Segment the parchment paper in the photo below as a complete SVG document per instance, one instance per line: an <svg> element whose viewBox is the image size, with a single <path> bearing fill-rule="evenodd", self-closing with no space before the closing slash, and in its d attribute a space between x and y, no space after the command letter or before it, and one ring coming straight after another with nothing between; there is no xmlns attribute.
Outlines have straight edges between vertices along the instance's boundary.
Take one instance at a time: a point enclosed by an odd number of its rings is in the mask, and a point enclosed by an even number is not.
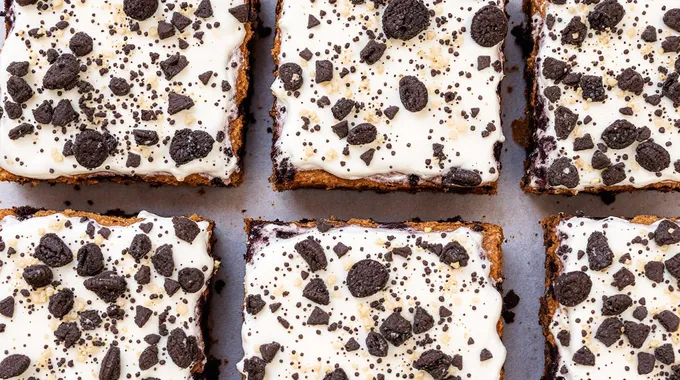
<svg viewBox="0 0 680 380"><path fill-rule="evenodd" d="M151 187L147 184L125 185L106 183L78 188L62 185L22 186L10 183L0 183L0 208L27 205L52 209L70 208L103 213L116 208L128 213L146 210L163 215L188 215L196 213L217 222L217 246L213 249L223 262L216 279L225 281L225 287L211 299L209 323L212 338L215 342L209 354L220 362L220 379L241 379L235 367L242 355L240 336L244 268L245 238L243 219L247 217L289 221L305 218L371 218L378 221L395 222L418 218L425 220L439 220L460 216L469 221L477 220L501 225L505 232L504 255L505 291L514 290L522 297L516 312L515 322L506 326L504 339L508 352L505 368L507 380L539 380L543 367L543 339L537 319L539 301L544 285L544 248L539 220L552 213L582 211L591 216L653 214L663 216L680 216L680 194L664 194L653 192L619 195L614 203L608 206L597 196L581 195L572 198L525 195L519 188L525 154L524 149L512 140L511 121L523 116L525 106L522 55L510 34L506 44L506 78L503 84L503 128L507 139L502 156L503 169L497 196L465 196L450 194L378 194L367 192L304 190L275 194L268 180L272 166L269 156L272 122L268 114L273 102L269 87L273 80L273 63L269 54L274 39L271 34L256 41L253 65L254 90L250 111L254 115L248 129L245 162L245 183L238 188ZM262 0L262 26L274 28L275 0ZM514 25L524 20L519 0L510 0L509 10ZM216 378L215 372L210 372L209 378Z"/></svg>

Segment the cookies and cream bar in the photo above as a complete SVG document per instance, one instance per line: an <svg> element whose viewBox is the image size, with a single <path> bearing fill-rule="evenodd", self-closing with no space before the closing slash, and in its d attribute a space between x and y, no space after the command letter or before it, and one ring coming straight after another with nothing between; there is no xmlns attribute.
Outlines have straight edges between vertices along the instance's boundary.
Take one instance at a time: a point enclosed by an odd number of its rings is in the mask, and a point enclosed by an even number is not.
<svg viewBox="0 0 680 380"><path fill-rule="evenodd" d="M487 224L447 223L403 223L383 225L364 220L344 222L321 220L294 224L248 221L248 245L245 284L244 321L242 332L244 359L237 366L247 380L278 379L390 379L403 378L426 379L502 379L506 351L501 340L502 330L501 314L502 298L499 291L502 280L502 232L499 227Z"/></svg>
<svg viewBox="0 0 680 380"><path fill-rule="evenodd" d="M676 221L647 216L641 216L628 220L612 217L601 219L578 217L555 216L544 220L548 250L546 269L547 287L540 316L546 338L546 379L578 380L589 379L612 379L627 380L650 379L680 379L680 318L678 284L680 277L680 226Z"/></svg>
<svg viewBox="0 0 680 380"><path fill-rule="evenodd" d="M58 0L52 1L14 0L8 2L8 35L0 56L0 77L3 114L0 120L0 179L14 181L45 180L70 183L94 181L101 178L140 179L152 182L227 185L240 183L242 173L240 158L243 123L240 105L248 89L248 52L246 44L252 34L250 22L253 18L251 2L243 0L190 0L182 1L136 0Z"/></svg>
<svg viewBox="0 0 680 380"><path fill-rule="evenodd" d="M203 302L208 292L207 282L215 270L215 262L210 254L212 223L194 216L190 218L164 218L143 211L133 218L119 218L70 211L58 212L20 208L0 211L0 273L0 378L43 379L91 379L110 380L130 378L153 379L190 379L202 370L205 362L202 323Z"/></svg>
<svg viewBox="0 0 680 380"><path fill-rule="evenodd" d="M534 91L533 97L534 149L530 156L524 188L532 192L566 193L631 190L643 188L675 189L680 179L680 152L676 146L680 141L678 137L680 94L678 53L680 49L680 6L675 0L642 0L634 1L614 0L592 1L566 0L555 1L537 0L534 7L534 36L537 46L533 59Z"/></svg>
<svg viewBox="0 0 680 380"><path fill-rule="evenodd" d="M277 21L277 37L273 53L278 65L277 77L271 88L275 96L274 176L272 180L278 190L302 187L344 188L366 188L380 190L405 190L436 189L494 193L499 175L499 155L504 138L501 131L499 85L503 77L502 45L508 28L503 1L473 0L442 1L434 0L342 1L281 0Z"/></svg>

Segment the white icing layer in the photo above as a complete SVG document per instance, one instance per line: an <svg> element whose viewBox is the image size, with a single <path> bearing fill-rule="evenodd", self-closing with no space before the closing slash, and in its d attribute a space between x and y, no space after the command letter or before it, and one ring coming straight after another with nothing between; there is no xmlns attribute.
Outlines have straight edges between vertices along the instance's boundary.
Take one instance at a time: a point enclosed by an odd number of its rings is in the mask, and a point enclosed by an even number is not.
<svg viewBox="0 0 680 380"><path fill-rule="evenodd" d="M171 298L164 291L165 278L155 270L150 258L158 247L164 244L171 244L175 267L171 279L177 281L179 271L184 268L196 268L202 271L206 280L213 274L214 262L208 252L211 234L208 222L198 222L200 230L192 244L175 237L172 219L141 212L137 217L143 220L129 226L108 226L111 235L106 239L99 232L102 226L92 220L58 214L21 220L13 216L5 217L0 223L0 236L5 245L0 272L0 299L14 295L15 303L13 317L0 316L0 323L6 326L0 337L0 351L3 360L8 354L28 355L32 363L20 378L58 379L97 378L103 358L110 346L116 341L121 353L121 378L191 379L190 368L181 368L174 364L166 349L168 336L161 336L157 346L160 363L144 371L139 368L139 355L149 346L143 338L150 334L159 334L159 316L163 311L168 310L167 330L182 329L187 336L202 337L198 303L206 287L205 282L199 292L189 293L180 288ZM87 242L100 246L104 259L105 270L112 270L125 277L128 290L114 303L125 312L125 317L115 322L115 327L110 327L113 320L103 315L110 305L84 286L85 277L76 274L77 252ZM60 268L51 268L57 285L34 289L22 278L23 268L42 263L32 255L41 237L48 233L57 234L74 254L74 261ZM152 251L137 264L133 257L121 252L129 247L135 235L142 233L140 225L149 222L154 224L147 236L152 240ZM66 288L73 290L75 301L72 310L60 320L48 312L49 297L56 292ZM63 322L77 322L82 331L83 342L66 349L63 343L55 343L55 329ZM83 330L78 314L85 310L97 310L103 321L95 330ZM153 314L142 328L135 323L136 305L141 305L152 310ZM134 277L142 264L151 267L150 284L139 286ZM94 223L94 238L88 235L86 230L89 223ZM8 256L9 249L13 249L17 252ZM101 342L101 346L94 345L95 341Z"/></svg>
<svg viewBox="0 0 680 380"><path fill-rule="evenodd" d="M2 102L10 100L5 84L11 75L5 70L12 62L29 61L30 73L24 77L35 93L27 103L21 119L10 120L6 111L0 122L0 166L11 173L28 178L53 179L62 176L87 175L170 175L181 181L191 174L199 174L210 179L217 178L228 184L230 176L239 170L239 159L233 150L229 135L229 125L238 115L236 97L238 73L242 70L243 58L240 49L246 35L245 27L228 10L244 0L212 1L213 16L204 19L193 15L201 0L187 0L188 7L182 10L180 1L162 2L153 16L138 23L142 34L131 31L129 25L133 20L124 13L122 0L80 1L49 1L47 10L39 12L36 6L13 6L14 24L2 50L0 72ZM92 53L80 58L81 65L101 57L103 64L92 63L79 77L94 86L94 97L103 97L103 104L88 100L89 108L111 103L116 109L96 109L107 113L105 117L97 116L91 122L79 108L78 88L67 91L42 89L42 80L50 65L41 52L54 47L58 52L72 54L68 42L76 32L85 32L95 41ZM74 141L80 125L103 132L108 130L118 141L118 153L110 156L97 168L89 169L79 164L75 157L62 155L65 141ZM178 166L170 155L170 141L176 132L185 128L206 131L216 141L207 156ZM61 99L69 99L81 118L63 128L37 123L31 111L45 100L53 101L54 108ZM198 30L189 25L182 31L175 29L175 35L160 41L157 30L159 21L170 22L175 11L187 16L193 22L199 20L203 23ZM190 64L171 80L166 79L159 64L176 53L186 56ZM170 91L189 96L196 104L190 109L171 115L167 112ZM137 145L131 133L133 129L157 131L159 142L151 146ZM122 77L133 85L128 96L115 96L108 87L111 77ZM35 133L12 141L7 133L21 123L30 123L40 130ZM159 111L158 120L140 121L139 113L143 110ZM142 156L138 168L126 165L129 152ZM30 29L39 28L43 35L52 28L57 29L39 39L27 37ZM207 85L203 85L198 76L212 70L213 75ZM70 23L63 31L53 27L62 19ZM136 47L127 55L122 50L127 43ZM180 37L190 45L184 49L179 48ZM229 82L229 91L222 90L222 81ZM150 53L159 53L159 58L153 62ZM131 81L130 71L136 71L139 75ZM196 31L204 33L200 40L195 35ZM26 39L30 40L30 49L26 49ZM101 75L99 69L109 69Z"/></svg>
<svg viewBox="0 0 680 380"><path fill-rule="evenodd" d="M279 77L271 87L277 99L279 137L275 144L278 154L275 159L280 165L285 160L297 170L322 170L341 178L352 180L366 178L379 182L408 183L408 175L417 175L423 180L441 183L441 177L454 167L477 171L485 185L498 180L500 164L494 156L494 146L504 141L500 121L500 104L497 88L504 75L491 66L478 71L478 56L488 56L492 64L502 65L501 44L487 48L474 43L469 33L473 15L490 1L474 0L442 1L427 0L423 2L432 13L429 27L418 36L408 41L385 39L381 20L386 6L375 8L373 0L354 6L350 0L339 0L333 4L326 1L311 1L283 0L278 24L281 43L278 64L295 63L303 68L303 85L296 95L285 90ZM338 137L331 129L337 122L330 109L342 97L361 103L361 110L352 112L347 118L349 128L367 122L377 126L377 138L373 143L349 147L349 155L343 154L348 141ZM429 97L428 105L420 112L410 112L403 107L399 92L399 80L406 75L415 76L426 85ZM379 61L371 65L361 61L360 53L369 41L369 30L388 46ZM316 84L316 63L320 60L330 60L335 68L332 81ZM392 121L382 112L392 105L401 108ZM433 143L442 144L446 158L440 161L433 150ZM376 149L368 166L361 155L370 149ZM314 16L321 22L318 26L308 29L308 16ZM316 55L308 61L299 56L306 48ZM315 102L325 95L331 104L321 108ZM443 95L453 91L459 98L447 103ZM345 77L339 76L343 68L350 71ZM470 116L474 108L481 110L475 117ZM311 121L304 129L303 116Z"/></svg>
<svg viewBox="0 0 680 380"><path fill-rule="evenodd" d="M601 137L604 130L617 120L624 119L639 128L647 127L652 131L649 139L665 148L670 155L670 166L657 173L641 167L636 160L636 150L640 143L636 142L623 149L609 149L606 153L612 164L625 163L625 174L615 186L631 186L638 188L661 183L672 183L680 181L680 173L674 164L680 157L677 147L680 142L680 137L675 122L680 116L671 99L662 96L658 107L647 103L643 95L662 95L661 85L674 68L678 53L664 52L662 44L666 38L678 36L678 32L665 25L663 18L667 11L678 6L678 2L674 0L658 0L618 1L626 11L615 32L607 31L595 32L586 17L598 4L585 5L583 1L567 0L564 6L545 0L544 4L545 14L554 16L554 25L551 30L545 21L535 16L534 36L540 39L535 78L538 85L537 100L545 104L543 113L547 121L545 131L540 125L535 137L538 141L547 137L555 137L555 109L559 106L565 106L578 116L579 123L566 139L556 140L546 159L534 157L533 167L547 170L560 156L572 159L580 178L578 185L569 189L575 191L605 186L602 170L594 169L591 161L599 143L605 142ZM555 81L544 76L542 62L549 57L569 62L572 72L603 77L606 100L602 102L584 100L580 89L559 84L561 98L553 104L543 95L546 88L557 85ZM578 16L588 27L588 35L580 47L561 43L561 33L573 18ZM616 76L627 68L633 68L647 80L641 95L618 88ZM574 140L587 134L592 137L594 148L576 151L574 147ZM533 175L529 186L540 188L568 189L563 185L551 185ZM646 42L640 37L648 26L656 28L658 34L656 42ZM620 110L627 107L632 109L632 115L623 115ZM588 116L593 120L585 124L584 119ZM667 73L660 71L660 67L667 69Z"/></svg>
<svg viewBox="0 0 680 380"><path fill-rule="evenodd" d="M638 374L638 352L654 354L655 347L671 343L676 358L673 364L678 364L680 345L680 332L669 333L654 317L661 312L667 310L677 315L680 298L677 288L677 282L666 269L663 274L664 283L654 283L645 274L645 264L651 261L664 262L675 255L680 245L659 246L648 235L654 232L660 221L650 225L636 224L622 219L610 217L599 221L586 218L573 218L562 221L557 227L556 232L559 237L559 245L571 248L566 258L562 255L563 273L579 271L588 266L588 254L578 259L578 251L586 251L589 236L596 231L603 232L614 255L612 265L601 271L589 270L585 272L592 279L592 288L587 300L574 307L559 306L552 320L550 330L556 338L561 330L570 331L571 341L567 348L556 339L560 357L558 374L566 380L606 379L619 380L655 379L667 377L672 365L664 365L657 359L653 372L642 375ZM615 343L608 347L595 337L597 330L604 320L612 316L602 316L603 296L611 297L618 294L627 294L633 301L633 305L619 315L620 320L642 323L652 328L641 348L634 348L630 343L625 334ZM612 285L613 275L624 267L635 275L635 283L620 290ZM595 366L590 366L575 364L571 357L584 345L595 354ZM641 304L642 297L648 313L644 319L638 320L632 314ZM632 258L621 263L619 258L628 253ZM631 243L636 237L647 244ZM559 369L564 367L567 371L563 373Z"/></svg>
<svg viewBox="0 0 680 380"><path fill-rule="evenodd" d="M438 349L450 356L462 355L462 370L450 366L448 374L474 379L498 379L506 356L506 351L497 331L497 324L501 315L502 298L489 274L490 264L482 247L483 235L466 228L445 232L423 232L411 229L391 229L348 226L322 233L315 229L268 224L258 228L251 237L249 253L253 255L246 268L245 295L260 295L267 304L259 313L252 315L245 310L242 336L245 359L261 355L259 345L277 342L283 347L271 363L266 365L265 379L321 379L338 366L352 379L398 378L432 379L431 375L414 368L413 363L427 350ZM395 310L413 325L415 306L423 307L434 319L434 326L425 333L415 334L398 347L390 343L387 356L382 359L369 354L365 340L370 331L378 332L381 325ZM389 280L385 289L363 299L353 297L346 282L348 271L357 262L368 257L388 266ZM416 246L416 239L443 245L456 241L465 248L470 258L466 267L443 264L436 255ZM328 263L327 269L314 272L304 281L300 273L311 269L293 246L309 237L316 238L324 249ZM330 291L330 303L326 306L314 303L301 294L311 279L321 278ZM337 327L305 325L316 305L330 314L329 322ZM392 249L409 246L413 250L407 258L393 253L391 263L385 254ZM340 259L333 249L339 242L352 248ZM344 346L353 337L361 348L349 352ZM453 312L449 318L440 318L441 305ZM485 348L493 357L482 362L479 358ZM278 320L280 316L292 326L286 330ZM269 307L280 302L280 308L274 312ZM383 310L369 306L374 302L383 306ZM243 360L237 367L245 374ZM295 235L287 239L280 237L288 234Z"/></svg>

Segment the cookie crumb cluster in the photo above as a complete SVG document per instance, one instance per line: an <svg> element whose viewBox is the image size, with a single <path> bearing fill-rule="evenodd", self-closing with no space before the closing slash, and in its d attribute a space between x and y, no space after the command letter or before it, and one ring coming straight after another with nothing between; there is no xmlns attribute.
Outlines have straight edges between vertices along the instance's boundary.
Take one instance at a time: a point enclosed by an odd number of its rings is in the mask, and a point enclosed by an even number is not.
<svg viewBox="0 0 680 380"><path fill-rule="evenodd" d="M330 186L333 178L344 181L346 187L360 186L356 180L367 180L374 184L394 184L415 188L427 184L438 189L473 188L495 185L499 175L499 155L503 138L500 122L499 84L503 77L503 59L501 48L509 26L503 2L471 0L450 1L418 0L364 1L341 0L330 2L311 0L301 2L283 0L277 22L278 34L274 51L278 61L278 74L272 89L276 97L275 164L274 182L283 185L295 183L297 173L317 172L321 176L299 186Z"/></svg>
<svg viewBox="0 0 680 380"><path fill-rule="evenodd" d="M245 356L237 367L250 380L272 378L336 380L354 378L388 379L392 378L455 379L477 378L500 379L506 351L500 339L502 298L498 289L502 276L491 266L500 266L500 252L486 252L484 225L443 228L433 231L433 227L383 226L373 227L356 222L348 224L322 220L306 225L260 222L250 223L245 283L244 320L242 337Z"/></svg>

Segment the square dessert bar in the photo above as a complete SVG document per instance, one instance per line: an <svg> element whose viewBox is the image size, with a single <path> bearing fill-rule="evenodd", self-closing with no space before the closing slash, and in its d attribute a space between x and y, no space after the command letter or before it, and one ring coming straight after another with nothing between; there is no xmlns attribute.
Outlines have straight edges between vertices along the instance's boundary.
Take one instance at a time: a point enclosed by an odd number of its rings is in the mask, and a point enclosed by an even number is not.
<svg viewBox="0 0 680 380"><path fill-rule="evenodd" d="M369 220L329 221L286 223L247 220L248 245L245 282L244 323L242 329L244 356L238 367L245 379L323 379L327 380L358 379L502 379L506 351L501 340L503 327L501 317L502 251L503 234L500 227L482 223L437 222L379 224Z"/></svg>
<svg viewBox="0 0 680 380"><path fill-rule="evenodd" d="M143 212L134 217L124 218L70 211L41 211L25 207L0 211L0 378L43 379L91 379L110 380L132 378L159 379L189 379L202 372L205 364L203 331L207 320L203 318L203 305L209 291L208 283L217 265L210 253L213 223L195 216L167 218Z"/></svg>
<svg viewBox="0 0 680 380"><path fill-rule="evenodd" d="M534 51L529 61L528 76L533 79L531 102L533 133L533 144L526 165L526 174L522 184L526 192L537 193L574 194L581 192L616 192L642 189L676 190L680 181L680 136L677 131L680 126L680 94L678 54L680 47L680 4L674 0L607 0L599 1L565 0L560 1L532 0Z"/></svg>
<svg viewBox="0 0 680 380"><path fill-rule="evenodd" d="M546 288L540 311L540 320L546 340L544 380L622 379L680 379L680 374L680 295L677 288L680 275L680 227L676 221L649 216L639 216L629 220L610 217L603 219L557 215L543 220L547 250L546 265Z"/></svg>
<svg viewBox="0 0 680 380"><path fill-rule="evenodd" d="M504 1L474 0L439 1L427 0L355 1L280 0L277 17L277 36L272 54L278 66L277 77L272 87L276 100L272 113L275 120L273 152L274 172L272 179L275 189L314 188L372 189L378 191L405 190L409 191L430 190L495 194L500 170L499 156L504 139L501 128L499 85L504 75L502 47L508 28Z"/></svg>
<svg viewBox="0 0 680 380"><path fill-rule="evenodd" d="M105 179L120 182L144 181L160 184L219 185L237 185L242 181L243 171L241 160L244 130L244 104L249 84L249 56L248 43L253 35L258 4L257 0L108 0L49 1L25 0L7 0L7 38L0 55L0 95L4 111L0 119L0 181L94 183Z"/></svg>

